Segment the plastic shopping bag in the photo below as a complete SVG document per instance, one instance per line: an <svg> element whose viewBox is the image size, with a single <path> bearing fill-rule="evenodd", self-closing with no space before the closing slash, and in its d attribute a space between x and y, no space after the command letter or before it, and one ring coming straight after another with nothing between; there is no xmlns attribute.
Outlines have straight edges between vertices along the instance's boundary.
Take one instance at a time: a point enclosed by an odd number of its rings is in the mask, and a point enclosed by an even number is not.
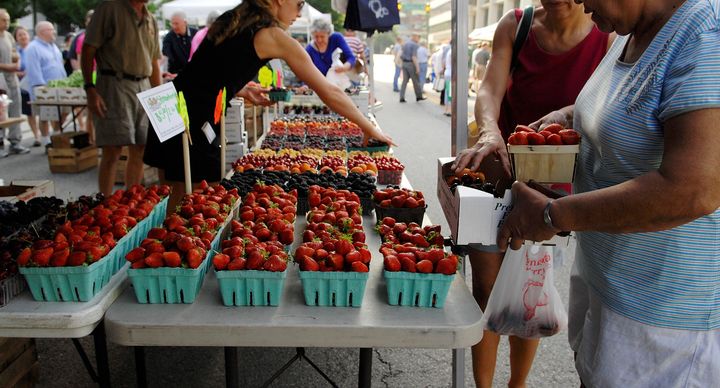
<svg viewBox="0 0 720 388"><path fill-rule="evenodd" d="M526 243L520 250L507 250L483 317L484 328L499 334L516 336L524 338L536 338L552 336L567 327L567 314L554 283L552 247L537 245Z"/></svg>

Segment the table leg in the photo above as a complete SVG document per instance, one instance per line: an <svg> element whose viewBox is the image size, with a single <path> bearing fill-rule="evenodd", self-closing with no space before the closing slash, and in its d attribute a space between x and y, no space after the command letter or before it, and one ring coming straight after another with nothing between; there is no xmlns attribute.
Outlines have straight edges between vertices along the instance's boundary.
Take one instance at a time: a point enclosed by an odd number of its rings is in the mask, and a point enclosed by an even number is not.
<svg viewBox="0 0 720 388"><path fill-rule="evenodd" d="M367 388L371 387L372 373L372 348L360 348L359 363L358 388Z"/></svg>
<svg viewBox="0 0 720 388"><path fill-rule="evenodd" d="M61 112L61 107L60 105L56 105L56 107L58 115L59 129L60 133L63 133L63 124ZM52 123L51 121L50 128L51 126L50 130L51 134L54 130L52 127Z"/></svg>
<svg viewBox="0 0 720 388"><path fill-rule="evenodd" d="M135 360L136 378L136 383L138 388L143 388L147 387L147 377L145 360L145 356L144 347L140 346L136 346L134 349Z"/></svg>
<svg viewBox="0 0 720 388"><path fill-rule="evenodd" d="M225 347L225 363L226 385L227 388L239 388L238 357L238 352L237 347Z"/></svg>
<svg viewBox="0 0 720 388"><path fill-rule="evenodd" d="M77 126L76 118L75 107L73 106L71 106L71 110L73 119L73 128L76 133L78 131Z"/></svg>
<svg viewBox="0 0 720 388"><path fill-rule="evenodd" d="M107 349L106 338L104 327L102 320L93 332L93 336L95 349L97 367L99 384L100 387L110 387L110 374Z"/></svg>
<svg viewBox="0 0 720 388"><path fill-rule="evenodd" d="M453 349L452 364L452 388L461 388L465 387L465 348L460 348L458 349Z"/></svg>

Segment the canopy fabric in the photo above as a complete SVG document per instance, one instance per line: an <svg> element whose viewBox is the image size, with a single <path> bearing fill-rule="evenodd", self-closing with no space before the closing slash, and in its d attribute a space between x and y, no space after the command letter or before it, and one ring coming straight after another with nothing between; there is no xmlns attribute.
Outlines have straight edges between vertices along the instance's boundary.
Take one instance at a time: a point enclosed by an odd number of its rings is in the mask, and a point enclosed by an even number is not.
<svg viewBox="0 0 720 388"><path fill-rule="evenodd" d="M494 36L495 31L498 25L497 22L490 25L480 28L475 29L470 33L468 37L471 42L478 41L492 41Z"/></svg>
<svg viewBox="0 0 720 388"><path fill-rule="evenodd" d="M202 1L194 0L175 0L161 5L161 14L164 19L170 19L173 13L178 12L185 12L188 22L193 25L204 25L208 14L214 10L224 12L237 6L242 1L236 0L206 0ZM305 4L302 11L301 17L296 20L290 28L291 32L307 32L307 29L315 19L321 18L331 22L331 15L322 13L308 4Z"/></svg>

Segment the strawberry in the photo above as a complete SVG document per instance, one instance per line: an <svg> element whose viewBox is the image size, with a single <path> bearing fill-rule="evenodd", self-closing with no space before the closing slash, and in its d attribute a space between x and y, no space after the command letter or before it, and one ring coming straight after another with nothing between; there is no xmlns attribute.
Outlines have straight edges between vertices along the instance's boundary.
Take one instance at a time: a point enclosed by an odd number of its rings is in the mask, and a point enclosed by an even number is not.
<svg viewBox="0 0 720 388"><path fill-rule="evenodd" d="M148 233L147 237L155 239L162 240L166 237L168 233L167 229L158 227L154 228L152 228Z"/></svg>
<svg viewBox="0 0 720 388"><path fill-rule="evenodd" d="M329 262L331 264L331 268L332 268L337 271L342 271L344 267L344 263L345 261L343 256L339 254L335 253L330 255Z"/></svg>
<svg viewBox="0 0 720 388"><path fill-rule="evenodd" d="M38 249L33 252L32 257L32 261L40 267L44 267L48 266L53 253L53 248L49 247Z"/></svg>
<svg viewBox="0 0 720 388"><path fill-rule="evenodd" d="M195 248L195 243L194 243L192 238L186 236L177 241L177 246L181 251L186 252L187 252L192 249Z"/></svg>
<svg viewBox="0 0 720 388"><path fill-rule="evenodd" d="M546 139L546 144L551 145L563 145L563 142L561 136L557 134L550 134Z"/></svg>
<svg viewBox="0 0 720 388"><path fill-rule="evenodd" d="M341 255L346 255L352 251L354 250L354 248L351 242L344 239L342 239L336 242L335 245L335 252ZM330 251L333 249L329 249L325 248Z"/></svg>
<svg viewBox="0 0 720 388"><path fill-rule="evenodd" d="M32 251L31 248L27 247L22 250L18 256L16 261L19 266L26 266L29 262L32 255Z"/></svg>
<svg viewBox="0 0 720 388"><path fill-rule="evenodd" d="M560 131L564 129L562 125L555 123L553 123L543 128L543 131L545 131L555 134L559 133Z"/></svg>
<svg viewBox="0 0 720 388"><path fill-rule="evenodd" d="M155 252L157 253L152 253L145 258L144 262L147 267L154 268L162 267L164 264L163 255L160 253Z"/></svg>
<svg viewBox="0 0 720 388"><path fill-rule="evenodd" d="M528 136L527 138L528 133L526 132L514 132L508 139L508 143L512 145L527 145L528 143Z"/></svg>
<svg viewBox="0 0 720 388"><path fill-rule="evenodd" d="M87 256L85 252L79 251L75 251L70 254L70 255L68 259L67 265L72 266L78 266L82 265L86 262Z"/></svg>
<svg viewBox="0 0 720 388"><path fill-rule="evenodd" d="M366 248L358 248L358 252L360 253L361 257L361 261L366 264L370 264L369 263L371 260L371 252Z"/></svg>
<svg viewBox="0 0 720 388"><path fill-rule="evenodd" d="M538 133L534 132L527 134L528 144L533 145L544 145L545 143L545 137L542 135Z"/></svg>
<svg viewBox="0 0 720 388"><path fill-rule="evenodd" d="M261 252L256 250L248 253L247 258L246 268L252 270L258 270L262 269L264 264L265 258Z"/></svg>
<svg viewBox="0 0 720 388"><path fill-rule="evenodd" d="M115 224L112 230L113 235L115 239L119 239L127 235L128 231L128 226L123 224Z"/></svg>
<svg viewBox="0 0 720 388"><path fill-rule="evenodd" d="M294 231L291 229L285 229L280 232L279 236L279 240L282 244L287 245L293 244L292 243L294 239Z"/></svg>
<svg viewBox="0 0 720 388"><path fill-rule="evenodd" d="M452 275L456 273L457 267L457 263L447 258L441 259L443 260L438 261L435 272L447 275Z"/></svg>
<svg viewBox="0 0 720 388"><path fill-rule="evenodd" d="M301 263L301 270L306 271L318 271L319 269L319 265L317 261L316 261L312 258L308 256L304 257Z"/></svg>
<svg viewBox="0 0 720 388"><path fill-rule="evenodd" d="M137 269L146 268L147 266L145 262L145 260L141 260L134 262L131 265L132 270L133 269Z"/></svg>
<svg viewBox="0 0 720 388"><path fill-rule="evenodd" d="M366 235L365 234L362 230L356 230L356 231L352 233L352 238L353 242L360 242L365 243L366 239Z"/></svg>
<svg viewBox="0 0 720 388"><path fill-rule="evenodd" d="M186 259L189 267L194 269L200 267L201 264L204 258L204 249L197 247L187 251L186 255Z"/></svg>
<svg viewBox="0 0 720 388"><path fill-rule="evenodd" d="M231 246L233 247L229 247L222 250L222 253L228 256L232 260L240 257L244 254L243 249L241 246Z"/></svg>
<svg viewBox="0 0 720 388"><path fill-rule="evenodd" d="M369 268L363 263L358 261L351 263L351 267L354 272L369 272Z"/></svg>
<svg viewBox="0 0 720 388"><path fill-rule="evenodd" d="M559 131L559 134L561 137L564 145L574 145L579 143L580 141L580 136L575 130L571 129L567 129Z"/></svg>
<svg viewBox="0 0 720 388"><path fill-rule="evenodd" d="M177 252L170 251L168 252L163 252L162 255L163 260L166 267L180 267L182 262L181 255Z"/></svg>
<svg viewBox="0 0 720 388"><path fill-rule="evenodd" d="M153 242L153 243L149 245L145 248L147 254L156 253L161 253L165 252L165 248L163 244L159 242Z"/></svg>
<svg viewBox="0 0 720 388"><path fill-rule="evenodd" d="M226 254L221 253L217 254L213 257L213 264L216 270L223 270L227 269L228 265L231 261L230 256Z"/></svg>
<svg viewBox="0 0 720 388"><path fill-rule="evenodd" d="M362 262L362 256L360 252L356 250L353 250L345 255L345 260L347 263L351 263L351 264L357 261Z"/></svg>
<svg viewBox="0 0 720 388"><path fill-rule="evenodd" d="M544 130L539 132L545 139L547 144L547 139L550 138L548 137L554 133L549 132L549 131Z"/></svg>
<svg viewBox="0 0 720 388"><path fill-rule="evenodd" d="M434 249L430 249L428 252L427 259L431 261L433 264L437 264L436 263L444 258L444 251L441 249L436 248Z"/></svg>
<svg viewBox="0 0 720 388"><path fill-rule="evenodd" d="M146 256L146 251L145 249L141 247L137 247L126 254L126 260L134 263L135 262L144 259Z"/></svg>
<svg viewBox="0 0 720 388"><path fill-rule="evenodd" d="M103 245L96 245L92 247L87 251L87 257L90 262L95 262L99 260L103 257L104 257L107 252L107 247Z"/></svg>
<svg viewBox="0 0 720 388"><path fill-rule="evenodd" d="M227 270L242 270L246 268L246 260L243 258L236 258L238 259L234 259L227 264Z"/></svg>
<svg viewBox="0 0 720 388"><path fill-rule="evenodd" d="M535 133L535 131L531 128L527 126L523 125L517 125L515 129L515 132L518 133L523 133L521 132L530 133Z"/></svg>
<svg viewBox="0 0 720 388"><path fill-rule="evenodd" d="M382 224L387 226L391 228L396 224L396 220L394 218L390 217L384 217L382 220Z"/></svg>
<svg viewBox="0 0 720 388"><path fill-rule="evenodd" d="M286 270L287 266L287 262L281 259L279 255L272 255L264 262L263 268L268 271L275 272L282 272Z"/></svg>
<svg viewBox="0 0 720 388"><path fill-rule="evenodd" d="M384 258L384 266L385 270L389 271L394 272L400 271L401 267L400 261L399 261L397 257L393 255L389 255Z"/></svg>
<svg viewBox="0 0 720 388"><path fill-rule="evenodd" d="M432 273L433 271L433 263L426 259L418 262L417 261L416 268L417 272L424 273Z"/></svg>
<svg viewBox="0 0 720 388"><path fill-rule="evenodd" d="M402 270L406 272L416 272L416 264L414 260L404 256L399 256L403 254L398 254L398 258L400 262Z"/></svg>
<svg viewBox="0 0 720 388"><path fill-rule="evenodd" d="M55 267L59 267L66 266L68 259L70 255L70 249L68 248L64 248L64 249L54 252L51 259L51 266Z"/></svg>

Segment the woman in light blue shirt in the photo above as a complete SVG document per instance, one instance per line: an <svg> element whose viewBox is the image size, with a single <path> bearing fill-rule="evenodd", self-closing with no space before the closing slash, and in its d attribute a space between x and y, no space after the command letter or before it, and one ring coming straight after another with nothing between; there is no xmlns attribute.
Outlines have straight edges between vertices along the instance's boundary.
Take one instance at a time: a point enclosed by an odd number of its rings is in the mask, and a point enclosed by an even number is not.
<svg viewBox="0 0 720 388"><path fill-rule="evenodd" d="M601 31L617 31L619 37L571 107L552 113L533 125L540 129L552 121L574 126L582 135L573 195L554 201L518 182L513 187L515 205L498 238L498 246L518 248L523 240L544 241L562 229L578 231L577 268L571 282L570 321L570 344L577 353L576 368L587 387L715 387L720 381L720 190L720 138L717 134L720 109L720 0L629 0L624 2L582 1Z"/></svg>
<svg viewBox="0 0 720 388"><path fill-rule="evenodd" d="M14 32L14 37L17 44L17 50L20 57L20 62L21 66L18 75L20 78L20 82L22 102L22 114L26 115L35 139L33 145L34 147L38 147L41 145L40 138L40 133L37 121L37 115L33 114L31 106L29 105L30 97L27 79L25 77L26 66L25 51L30 42L30 36L28 31L22 26L17 26Z"/></svg>

